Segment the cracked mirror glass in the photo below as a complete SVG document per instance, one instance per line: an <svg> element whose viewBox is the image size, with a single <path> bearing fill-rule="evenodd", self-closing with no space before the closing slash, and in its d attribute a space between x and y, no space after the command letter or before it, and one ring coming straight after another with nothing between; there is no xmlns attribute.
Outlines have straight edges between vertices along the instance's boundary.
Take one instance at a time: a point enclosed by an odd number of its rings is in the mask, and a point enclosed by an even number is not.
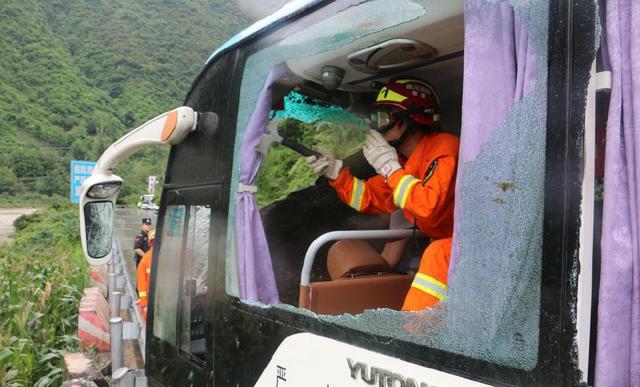
<svg viewBox="0 0 640 387"><path fill-rule="evenodd" d="M86 236L87 250L90 257L98 259L104 257L111 251L113 234L113 204L108 201L103 202L91 202L86 204L84 208Z"/></svg>

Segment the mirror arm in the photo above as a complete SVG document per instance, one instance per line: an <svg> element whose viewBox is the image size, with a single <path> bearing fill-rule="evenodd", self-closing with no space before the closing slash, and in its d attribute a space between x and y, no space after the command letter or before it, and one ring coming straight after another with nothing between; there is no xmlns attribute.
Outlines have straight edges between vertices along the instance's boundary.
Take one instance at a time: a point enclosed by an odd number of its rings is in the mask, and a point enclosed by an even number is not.
<svg viewBox="0 0 640 387"><path fill-rule="evenodd" d="M183 106L160 115L131 131L107 148L98 161L94 173L110 174L117 165L122 161L126 159L137 151L152 145L160 145L164 144L175 145L181 142L188 134L196 129L197 123L198 113L189 107Z"/></svg>

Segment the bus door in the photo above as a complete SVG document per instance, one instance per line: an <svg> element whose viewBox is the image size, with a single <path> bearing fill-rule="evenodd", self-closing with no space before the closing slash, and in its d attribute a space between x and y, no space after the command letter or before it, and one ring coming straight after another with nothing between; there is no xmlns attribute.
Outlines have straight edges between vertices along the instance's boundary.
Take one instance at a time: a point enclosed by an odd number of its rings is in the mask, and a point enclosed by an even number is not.
<svg viewBox="0 0 640 387"><path fill-rule="evenodd" d="M207 86L189 95L185 104L199 111L216 111L219 118L218 126L200 128L171 150L162 195L152 273L150 305L147 338L147 373L151 383L167 386L205 386L213 373L214 343L213 315L215 311L214 296L216 287L221 281L215 264L221 251L224 256L225 242L226 230L229 186L227 177L230 173L230 156L233 152L234 124L235 117L234 96L227 91L234 66L234 54L224 56L208 67L194 83Z"/></svg>
<svg viewBox="0 0 640 387"><path fill-rule="evenodd" d="M172 189L165 192L164 210L159 221L158 244L154 253L152 289L153 294L149 325L151 329L150 350L152 354L148 368L150 377L160 379L164 385L205 385L208 371L207 362L212 353L211 342L207 343L209 330L206 323L206 305L210 305L209 264L210 252L216 247L210 240L212 219L220 215L218 211L220 194L220 185Z"/></svg>

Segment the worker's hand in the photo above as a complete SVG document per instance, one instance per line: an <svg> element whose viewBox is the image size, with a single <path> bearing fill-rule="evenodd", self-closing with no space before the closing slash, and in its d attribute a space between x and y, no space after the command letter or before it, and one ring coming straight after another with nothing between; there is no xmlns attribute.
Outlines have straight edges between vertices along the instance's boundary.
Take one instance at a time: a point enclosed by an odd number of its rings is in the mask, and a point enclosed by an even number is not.
<svg viewBox="0 0 640 387"><path fill-rule="evenodd" d="M401 167L398 161L397 151L383 138L381 134L374 130L370 130L367 139L363 148L364 155L369 164L375 169L378 174L382 175L386 178Z"/></svg>
<svg viewBox="0 0 640 387"><path fill-rule="evenodd" d="M311 156L305 158L305 162L312 168L317 175L322 175L332 180L336 179L338 176L343 164L342 160L338 160L330 154L325 152L321 150L317 150L323 155L321 157Z"/></svg>

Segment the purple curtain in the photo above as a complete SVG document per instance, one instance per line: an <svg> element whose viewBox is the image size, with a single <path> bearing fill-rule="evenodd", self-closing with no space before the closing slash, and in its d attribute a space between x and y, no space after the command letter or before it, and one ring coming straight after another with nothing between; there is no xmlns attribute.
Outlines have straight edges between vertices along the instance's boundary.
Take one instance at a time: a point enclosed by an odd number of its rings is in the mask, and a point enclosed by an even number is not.
<svg viewBox="0 0 640 387"><path fill-rule="evenodd" d="M464 7L465 38L464 53L464 73L461 134L457 187L464 177L462 172L465 163L474 161L494 132L504 121L514 102L520 101L534 87L537 76L534 47L529 41L529 35L526 28L509 3L492 4L485 0L466 0ZM451 282L459 259L459 248L458 243L460 206L456 205L456 223L449 277ZM456 204L461 200L457 190L456 195Z"/></svg>
<svg viewBox="0 0 640 387"><path fill-rule="evenodd" d="M513 103L521 100L523 96L533 88L536 77L535 52L530 44L526 27L506 1L494 6L485 0L466 0L464 11L465 32L463 101L462 108L462 132L459 164L474 160L495 130L502 124Z"/></svg>
<svg viewBox="0 0 640 387"><path fill-rule="evenodd" d="M272 304L280 303L269 250L260 214L252 192L238 190L236 197L236 215L235 234L237 251L238 273L240 297L244 300ZM256 147L260 142L269 121L269 115L272 103L272 84L287 72L286 66L278 66L270 72L258 97L255 109L250 118L240 146L240 166L239 183L250 186L255 180L263 155L257 151Z"/></svg>
<svg viewBox="0 0 640 387"><path fill-rule="evenodd" d="M640 2L636 0L608 0L606 4L606 39L612 74L612 87L607 127L604 190L604 203L600 286L599 293L598 332L595 377L595 386L640 386L640 274L638 206L640 202L638 187L637 171L640 166L640 137L636 137L636 129L640 128Z"/></svg>

